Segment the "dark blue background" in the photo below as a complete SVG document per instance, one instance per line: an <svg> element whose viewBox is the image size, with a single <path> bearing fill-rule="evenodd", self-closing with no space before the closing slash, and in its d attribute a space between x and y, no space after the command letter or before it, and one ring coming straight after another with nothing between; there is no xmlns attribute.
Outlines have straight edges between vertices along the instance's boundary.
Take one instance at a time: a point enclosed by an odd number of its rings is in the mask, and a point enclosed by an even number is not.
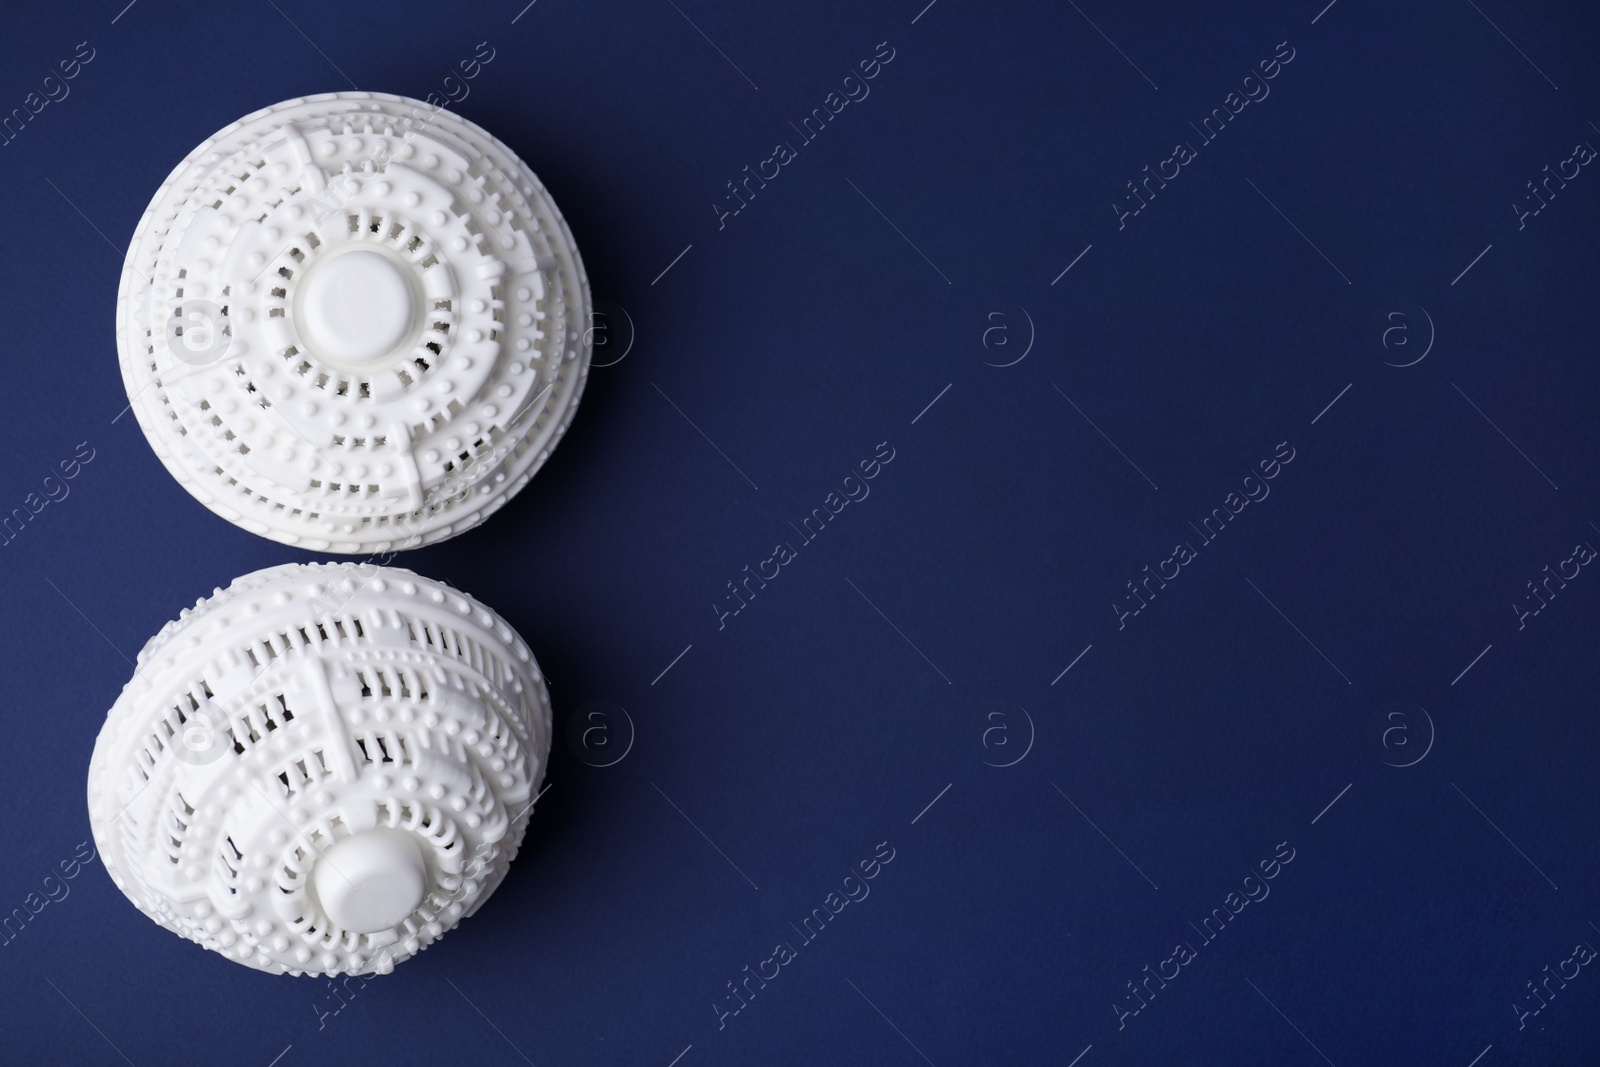
<svg viewBox="0 0 1600 1067"><path fill-rule="evenodd" d="M520 628L550 676L559 726L547 793L511 877L475 918L332 1015L325 982L255 973L156 928L119 895L96 861L0 951L0 1055L6 1062L640 1064L1068 1064L1226 1063L1470 1063L1593 1063L1600 1045L1600 974L1587 967L1519 1032L1514 1001L1583 940L1600 947L1596 693L1600 579L1589 567L1520 631L1512 602L1596 530L1598 174L1589 166L1519 231L1513 203L1582 141L1600 144L1593 5L1454 0L1270 4L924 3L535 2L486 5L136 2L8 10L0 34L0 113L18 105L83 40L96 56L0 155L6 203L3 512L85 441L96 458L0 555L5 821L0 909L19 908L88 833L83 781L94 737L142 642L192 600L252 569L309 556L242 532L203 510L165 473L124 408L112 323L122 253L149 196L192 146L241 115L285 98L353 87L425 97L485 40L496 52L456 108L523 154L571 222L598 297L638 332L625 360L595 371L569 437L530 487L481 529L398 561L483 598ZM885 840L895 861L721 1031L711 1004ZM722 230L712 203L885 40L895 59ZM565 741L564 720L593 699L626 707L637 743L616 766ZM1296 458L1211 546L1189 531L1284 440ZM884 440L896 458L812 545L788 532ZM1283 841L1296 857L1213 945L1190 931ZM1211 146L1189 130L1285 40L1295 57ZM783 539L800 557L720 632L711 604ZM1112 205L1181 138L1199 157L1120 231ZM1200 555L1123 630L1111 604L1183 540ZM1184 939L1198 959L1119 1031L1115 1004Z"/></svg>

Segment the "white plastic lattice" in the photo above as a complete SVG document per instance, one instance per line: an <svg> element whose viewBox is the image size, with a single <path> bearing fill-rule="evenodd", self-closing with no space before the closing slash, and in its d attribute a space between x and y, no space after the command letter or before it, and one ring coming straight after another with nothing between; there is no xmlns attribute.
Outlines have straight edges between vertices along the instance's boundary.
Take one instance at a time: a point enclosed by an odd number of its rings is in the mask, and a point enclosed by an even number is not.
<svg viewBox="0 0 1600 1067"><path fill-rule="evenodd" d="M398 96L350 91L292 100L247 116L201 144L168 177L141 219L122 272L117 315L119 356L131 406L156 453L179 482L211 510L253 532L302 548L344 553L401 549L440 541L477 525L521 488L548 456L573 417L589 369L591 298L581 259L565 222L531 169L489 133L448 111Z"/></svg>
<svg viewBox="0 0 1600 1067"><path fill-rule="evenodd" d="M263 971L298 974L386 973L474 911L502 881L522 839L549 753L552 722L548 693L528 647L499 616L444 584L399 569L346 563L278 566L247 575L183 612L148 643L97 739L87 779L91 825L104 864L119 888L152 920L208 948Z"/></svg>

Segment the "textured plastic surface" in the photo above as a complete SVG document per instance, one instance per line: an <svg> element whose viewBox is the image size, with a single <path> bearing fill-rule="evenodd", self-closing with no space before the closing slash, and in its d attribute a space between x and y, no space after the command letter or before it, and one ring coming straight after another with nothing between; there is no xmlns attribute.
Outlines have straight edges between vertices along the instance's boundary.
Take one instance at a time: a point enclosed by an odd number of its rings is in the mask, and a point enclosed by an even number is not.
<svg viewBox="0 0 1600 1067"><path fill-rule="evenodd" d="M504 621L475 600L408 571L347 563L282 566L254 572L185 611L149 642L98 738L88 775L91 825L105 866L124 893L155 922L249 966L277 973L386 973L471 913L498 886L519 846L549 754L551 723L548 693L529 649Z"/></svg>
<svg viewBox="0 0 1600 1067"><path fill-rule="evenodd" d="M116 318L123 379L141 427L169 471L206 507L251 531L305 549L346 553L413 547L446 539L483 521L529 480L564 432L576 408L589 369L591 299L584 268L565 222L533 172L504 145L466 119L408 98L351 91L288 101L243 118L197 147L163 183L138 225L122 274Z"/></svg>

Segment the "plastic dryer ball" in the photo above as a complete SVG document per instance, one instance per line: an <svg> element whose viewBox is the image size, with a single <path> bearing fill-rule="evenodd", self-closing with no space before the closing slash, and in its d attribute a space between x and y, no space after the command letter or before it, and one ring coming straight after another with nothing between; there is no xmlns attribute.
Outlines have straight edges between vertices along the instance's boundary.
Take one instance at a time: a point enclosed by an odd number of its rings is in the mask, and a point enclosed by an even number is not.
<svg viewBox="0 0 1600 1067"><path fill-rule="evenodd" d="M478 907L498 887L518 849L548 758L552 723L548 694L528 646L491 610L449 587L407 571L345 564L288 565L251 573L186 609L145 647L96 744L89 775L90 822L103 864L123 893L158 924L249 966L279 974L380 974L422 950ZM336 589L339 607L329 611L322 598Z"/></svg>
<svg viewBox="0 0 1600 1067"><path fill-rule="evenodd" d="M583 265L567 224L530 168L490 134L449 111L399 96L351 91L290 100L247 116L205 141L177 166L146 209L124 263L117 313L119 357L131 407L159 459L199 502L245 529L299 548L355 554L436 543L478 525L525 485L564 435L584 389L591 355L591 297ZM203 318L209 343L197 349L183 328Z"/></svg>

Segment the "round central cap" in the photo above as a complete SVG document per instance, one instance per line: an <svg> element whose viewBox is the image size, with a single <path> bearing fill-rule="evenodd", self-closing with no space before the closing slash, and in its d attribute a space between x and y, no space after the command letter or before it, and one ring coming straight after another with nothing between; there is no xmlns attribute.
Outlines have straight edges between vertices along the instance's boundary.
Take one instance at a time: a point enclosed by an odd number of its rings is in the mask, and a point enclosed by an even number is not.
<svg viewBox="0 0 1600 1067"><path fill-rule="evenodd" d="M393 927L410 915L422 902L427 883L425 862L415 839L403 830L375 829L343 838L326 850L313 869L311 882L326 914L339 928L358 933L373 933Z"/></svg>
<svg viewBox="0 0 1600 1067"><path fill-rule="evenodd" d="M413 303L411 289L399 267L387 257L371 251L352 251L321 263L307 276L301 297L299 329L307 341L320 353L337 360L364 364L389 354L403 340L413 324Z"/></svg>

